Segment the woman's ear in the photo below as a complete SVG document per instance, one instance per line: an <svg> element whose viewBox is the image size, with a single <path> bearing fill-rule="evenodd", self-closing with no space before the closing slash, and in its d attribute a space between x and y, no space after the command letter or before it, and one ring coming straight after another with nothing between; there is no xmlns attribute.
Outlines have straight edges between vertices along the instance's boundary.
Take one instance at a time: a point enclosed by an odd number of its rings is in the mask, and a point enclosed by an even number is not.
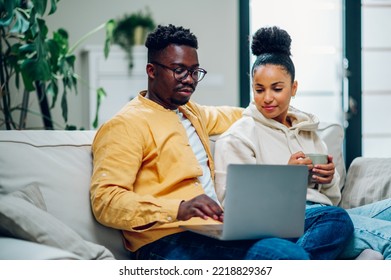
<svg viewBox="0 0 391 280"><path fill-rule="evenodd" d="M291 95L293 99L296 95L297 90L298 86L298 83L296 79L292 84L292 90Z"/></svg>

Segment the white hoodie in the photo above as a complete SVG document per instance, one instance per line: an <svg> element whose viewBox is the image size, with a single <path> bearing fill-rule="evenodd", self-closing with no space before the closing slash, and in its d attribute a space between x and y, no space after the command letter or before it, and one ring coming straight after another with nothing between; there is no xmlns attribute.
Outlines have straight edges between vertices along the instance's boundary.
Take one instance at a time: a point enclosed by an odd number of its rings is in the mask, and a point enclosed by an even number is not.
<svg viewBox="0 0 391 280"><path fill-rule="evenodd" d="M214 158L215 162L215 184L216 192L220 201L224 203L226 184L226 171L228 164L233 163L246 164L287 164L291 155L299 151L306 153L327 153L327 148L325 144L316 133L319 122L316 116L296 109L291 106L288 111L288 116L292 122L292 127L289 128L282 124L272 119L265 118L258 110L253 102L243 111L243 117L236 122L216 141ZM336 170L331 184L319 184L309 183L307 190L307 201L332 205L337 205L341 198L339 183L340 177Z"/></svg>

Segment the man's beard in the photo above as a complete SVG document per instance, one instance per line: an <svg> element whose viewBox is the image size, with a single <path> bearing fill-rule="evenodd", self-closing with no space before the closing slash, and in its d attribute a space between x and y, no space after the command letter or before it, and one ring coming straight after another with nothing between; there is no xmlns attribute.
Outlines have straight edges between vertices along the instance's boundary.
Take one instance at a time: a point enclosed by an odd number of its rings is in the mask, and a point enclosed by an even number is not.
<svg viewBox="0 0 391 280"><path fill-rule="evenodd" d="M174 98L170 98L171 103L172 103L179 106L185 105L190 99L190 98L183 99L179 100Z"/></svg>

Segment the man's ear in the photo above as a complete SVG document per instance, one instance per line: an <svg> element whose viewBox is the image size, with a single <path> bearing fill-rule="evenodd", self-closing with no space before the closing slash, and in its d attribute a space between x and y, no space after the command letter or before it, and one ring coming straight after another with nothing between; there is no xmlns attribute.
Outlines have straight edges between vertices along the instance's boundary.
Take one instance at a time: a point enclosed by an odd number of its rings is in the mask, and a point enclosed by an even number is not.
<svg viewBox="0 0 391 280"><path fill-rule="evenodd" d="M149 63L147 63L146 68L146 72L149 78L155 78L155 68L153 64Z"/></svg>

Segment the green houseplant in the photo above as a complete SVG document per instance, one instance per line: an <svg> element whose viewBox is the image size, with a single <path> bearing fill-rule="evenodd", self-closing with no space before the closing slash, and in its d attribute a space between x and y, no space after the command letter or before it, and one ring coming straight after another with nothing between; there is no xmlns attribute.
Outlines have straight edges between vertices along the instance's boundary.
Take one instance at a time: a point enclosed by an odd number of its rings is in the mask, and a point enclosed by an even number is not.
<svg viewBox="0 0 391 280"><path fill-rule="evenodd" d="M131 68L133 64L132 50L134 45L141 45L144 43L147 33L154 29L156 25L151 13L149 9L145 7L145 11L141 10L137 12L125 15L115 20L115 25L113 33L112 43L118 45L127 53L129 60L129 67Z"/></svg>
<svg viewBox="0 0 391 280"><path fill-rule="evenodd" d="M107 57L111 40L111 36L115 21L110 20L98 27L82 38L71 48L68 44L68 34L66 30L61 28L54 32L52 37L48 37L48 28L43 17L56 12L58 0L51 0L48 6L48 0L0 0L0 80L1 84L0 91L0 110L3 116L3 120L0 114L0 124L7 129L24 129L27 113L31 113L28 107L29 92L37 92L41 113L45 129L54 129L51 111L57 104L57 100L61 91L61 102L62 116L66 125L65 129L76 129L76 127L68 123L68 109L67 96L68 92L77 92L78 75L73 71L76 58L73 52L77 46L91 34L100 30L106 28L105 56ZM23 98L21 102L14 100L16 96L15 91L23 91ZM104 89L97 89L98 101L104 94ZM14 118L19 111L19 122Z"/></svg>

